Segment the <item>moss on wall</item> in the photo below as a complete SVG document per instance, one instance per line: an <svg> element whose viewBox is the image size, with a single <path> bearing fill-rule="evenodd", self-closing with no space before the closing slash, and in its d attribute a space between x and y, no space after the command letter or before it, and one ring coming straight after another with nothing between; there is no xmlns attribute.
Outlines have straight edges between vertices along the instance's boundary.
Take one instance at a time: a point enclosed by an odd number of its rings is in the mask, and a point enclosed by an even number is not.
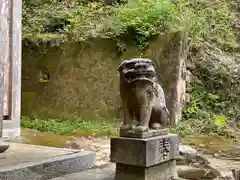
<svg viewBox="0 0 240 180"><path fill-rule="evenodd" d="M117 68L121 60L139 57L144 57L152 59L156 62L159 79L162 84L167 96L168 105L171 107L174 87L176 83L176 75L177 62L179 58L179 53L174 46L178 46L181 39L177 38L175 33L167 38L163 36L159 36L152 39L149 48L143 50L139 50L138 46L131 42L127 42L128 46L124 46L119 52L119 43L113 40L99 39L82 43L78 43L74 42L53 47L49 44L43 44L39 46L33 46L33 44L23 44L23 65L22 108L22 115L35 116L40 116L68 118L72 118L80 116L86 116L92 118L98 116L110 119L119 115L119 109L118 76Z"/></svg>

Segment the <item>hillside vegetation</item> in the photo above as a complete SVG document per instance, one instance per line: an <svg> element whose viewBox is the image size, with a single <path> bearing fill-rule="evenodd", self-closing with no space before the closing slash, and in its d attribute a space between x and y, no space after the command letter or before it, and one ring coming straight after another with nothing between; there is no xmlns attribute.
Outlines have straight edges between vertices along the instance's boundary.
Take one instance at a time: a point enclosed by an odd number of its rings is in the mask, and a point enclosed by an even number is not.
<svg viewBox="0 0 240 180"><path fill-rule="evenodd" d="M99 37L106 38L116 38L120 36L132 35L140 43L147 41L153 35L161 33L168 33L180 29L184 29L189 32L191 39L191 45L209 39L214 40L220 44L224 43L233 44L232 20L233 16L230 9L233 5L229 2L225 0L208 1L208 0L197 1L167 0L129 0L128 3L116 4L113 6L108 6L101 2L81 0L23 0L23 34L25 38L48 38L61 37L65 39L73 39L79 41L85 40L89 38Z"/></svg>
<svg viewBox="0 0 240 180"><path fill-rule="evenodd" d="M240 8L240 3L236 0L137 0L132 0L124 1L108 5L102 1L78 0L23 0L23 38L35 42L58 39L62 42L73 41L86 41L93 38L106 38L115 39L120 42L127 38L131 38L141 48L148 46L149 39L153 36L162 33L171 33L179 30L188 32L189 37L187 53L188 85L187 89L189 98L183 112L183 119L176 129L179 132L185 134L193 132L206 133L216 133L233 137L237 137L237 131L231 131L240 126L240 56L236 55L239 50L240 28L240 20L239 16Z"/></svg>

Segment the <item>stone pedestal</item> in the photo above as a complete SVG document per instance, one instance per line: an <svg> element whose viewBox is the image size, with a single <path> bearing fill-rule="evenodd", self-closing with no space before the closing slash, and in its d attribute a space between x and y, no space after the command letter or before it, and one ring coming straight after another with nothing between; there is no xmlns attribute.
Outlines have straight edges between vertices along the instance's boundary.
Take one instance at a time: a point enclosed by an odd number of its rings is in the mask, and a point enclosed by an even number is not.
<svg viewBox="0 0 240 180"><path fill-rule="evenodd" d="M161 132L156 132L152 134L152 137L149 136L151 133L147 132L144 136L144 132L141 136L137 135L133 135L133 133L121 133L125 137L111 137L111 157L110 155L111 162L116 162L116 171L115 180L134 180L132 179L141 180L163 180L176 179L178 178L177 174L176 163L175 159L178 155L179 142L178 135L169 133L165 130L161 130ZM130 137L127 137L129 134ZM162 133L165 132L166 134Z"/></svg>

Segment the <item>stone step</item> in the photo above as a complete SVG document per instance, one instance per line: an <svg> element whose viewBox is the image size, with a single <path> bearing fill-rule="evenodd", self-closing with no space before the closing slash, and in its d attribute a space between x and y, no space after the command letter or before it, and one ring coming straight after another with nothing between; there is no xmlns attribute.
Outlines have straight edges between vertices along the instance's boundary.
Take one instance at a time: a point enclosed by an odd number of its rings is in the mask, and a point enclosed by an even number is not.
<svg viewBox="0 0 240 180"><path fill-rule="evenodd" d="M116 167L115 163L111 163L101 168L95 168L91 169L76 173L72 173L72 174L65 175L61 177L50 179L53 180L114 180L115 173L115 169Z"/></svg>
<svg viewBox="0 0 240 180"><path fill-rule="evenodd" d="M88 151L81 151L69 149L56 148L50 147L30 145L26 144L14 143L10 143L10 148L5 152L0 154L0 180L46 180L62 176L68 174L79 172L95 166L95 153Z"/></svg>

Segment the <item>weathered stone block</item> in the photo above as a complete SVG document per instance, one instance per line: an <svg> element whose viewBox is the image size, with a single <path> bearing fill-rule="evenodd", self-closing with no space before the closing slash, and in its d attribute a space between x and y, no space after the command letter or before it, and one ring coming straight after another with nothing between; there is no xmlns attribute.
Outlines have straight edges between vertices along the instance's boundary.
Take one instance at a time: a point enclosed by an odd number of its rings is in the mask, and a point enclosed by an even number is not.
<svg viewBox="0 0 240 180"><path fill-rule="evenodd" d="M177 171L176 166L176 161L174 160L170 160L170 161L153 166L145 168L146 167L141 167L128 165L120 164L117 163L116 165L116 169L115 180L161 180L178 179Z"/></svg>
<svg viewBox="0 0 240 180"><path fill-rule="evenodd" d="M113 162L128 165L143 167L148 167L174 159L178 156L178 152L179 142L178 135L174 134L166 134L168 135L159 136L143 139L132 138L120 137L112 137L111 140L111 153L110 158L111 162Z"/></svg>
<svg viewBox="0 0 240 180"><path fill-rule="evenodd" d="M148 131L144 132L136 132L133 130L126 131L124 130L120 130L120 136L122 137L137 138L141 139L148 138L156 136L167 135L169 133L169 129L168 128L164 128L166 129L154 130L152 129Z"/></svg>

